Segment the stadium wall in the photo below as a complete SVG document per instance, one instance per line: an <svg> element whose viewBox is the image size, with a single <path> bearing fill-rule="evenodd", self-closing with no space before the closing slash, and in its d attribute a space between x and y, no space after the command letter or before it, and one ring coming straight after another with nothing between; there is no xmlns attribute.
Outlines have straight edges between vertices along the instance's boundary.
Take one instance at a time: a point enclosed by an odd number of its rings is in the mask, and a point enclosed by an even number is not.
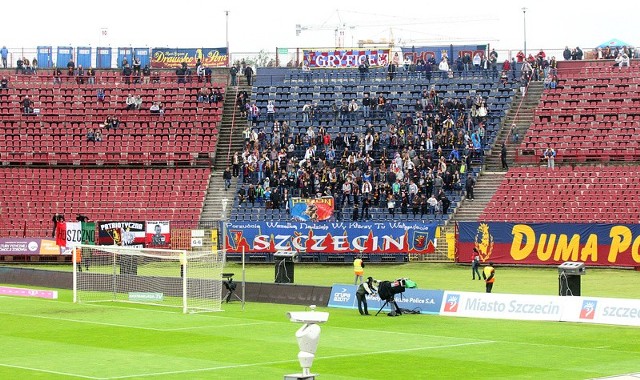
<svg viewBox="0 0 640 380"><path fill-rule="evenodd" d="M280 304L304 305L315 304L321 306L327 306L331 291L331 287L285 284L279 284L247 282L245 290L245 301L250 302L281 303ZM72 272L53 271L33 269L0 267L0 283L5 284L23 285L64 289L73 289ZM238 286L236 290L236 294L240 295L242 287Z"/></svg>

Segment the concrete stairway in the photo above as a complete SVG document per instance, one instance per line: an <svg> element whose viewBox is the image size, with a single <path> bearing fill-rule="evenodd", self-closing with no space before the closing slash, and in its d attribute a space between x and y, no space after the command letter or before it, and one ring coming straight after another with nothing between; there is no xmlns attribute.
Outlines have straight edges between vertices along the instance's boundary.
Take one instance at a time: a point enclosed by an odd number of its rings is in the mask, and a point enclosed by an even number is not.
<svg viewBox="0 0 640 380"><path fill-rule="evenodd" d="M503 179L505 172L495 172L483 171L477 178L476 185L474 189L474 201L464 199L460 206L457 208L456 212L451 221L453 222L464 221L477 221L478 217L487 205L496 191Z"/></svg>
<svg viewBox="0 0 640 380"><path fill-rule="evenodd" d="M242 152L244 143L242 135L242 132L246 125L246 119L241 117L239 113L236 112L234 121L235 104L235 100L237 92L242 91L246 91L250 96L251 92L251 87L247 86L240 86L236 87L228 87L225 96L222 118L219 130L218 140L214 162L214 168L209 180L209 184L201 215L201 220L219 220L223 218L227 218L233 205L237 180L237 178L233 178L231 186L229 190L225 191L224 187L223 172L227 166L231 167L234 152ZM228 199L226 209L223 213L223 201L224 198Z"/></svg>
<svg viewBox="0 0 640 380"><path fill-rule="evenodd" d="M500 157L502 142L506 141L507 155L507 160L509 167L514 163L515 153L528 129L533 122L533 112L538 106L541 95L544 90L543 82L531 82L523 101L520 91L513 100L511 108L507 114L490 153L485 157L485 169L489 171L498 171L503 170ZM516 123L519 140L514 143L511 138L507 138L511 128L512 123ZM522 104L519 110L517 109L522 99Z"/></svg>
<svg viewBox="0 0 640 380"><path fill-rule="evenodd" d="M229 190L225 191L222 176L223 170L213 170L209 180L209 184L205 198L203 209L200 218L201 221L207 220L206 221L226 219L228 216L232 207L235 193L235 187L232 185ZM228 200L225 213L223 211L223 206L222 201L225 197Z"/></svg>
<svg viewBox="0 0 640 380"><path fill-rule="evenodd" d="M242 152L243 148L243 140L242 133L246 126L247 121L236 111L235 104L235 99L239 91L246 91L250 96L251 92L251 87L247 86L238 86L236 91L236 87L228 87L226 92L221 124L219 130L218 142L216 150L216 157L214 163L214 168L222 173L226 166L231 166L231 160L234 152ZM233 119L235 111L235 120Z"/></svg>

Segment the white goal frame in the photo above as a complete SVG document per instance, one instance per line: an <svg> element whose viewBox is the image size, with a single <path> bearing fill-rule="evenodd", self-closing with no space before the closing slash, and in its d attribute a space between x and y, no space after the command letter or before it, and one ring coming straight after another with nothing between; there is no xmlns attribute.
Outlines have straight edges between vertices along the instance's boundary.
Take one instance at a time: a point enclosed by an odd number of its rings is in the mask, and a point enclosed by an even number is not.
<svg viewBox="0 0 640 380"><path fill-rule="evenodd" d="M110 302L125 302L174 307L180 307L184 313L221 311L222 291L222 271L224 263L223 253L217 250L197 251L139 248L117 246L77 245L72 251L73 275L73 303ZM74 253L76 249L80 250L80 257Z"/></svg>

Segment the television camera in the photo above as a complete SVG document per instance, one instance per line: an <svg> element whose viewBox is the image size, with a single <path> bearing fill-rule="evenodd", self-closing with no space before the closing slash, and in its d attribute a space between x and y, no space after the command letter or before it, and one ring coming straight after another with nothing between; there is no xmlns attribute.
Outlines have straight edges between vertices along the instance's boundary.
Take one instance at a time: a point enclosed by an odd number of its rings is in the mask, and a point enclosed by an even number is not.
<svg viewBox="0 0 640 380"><path fill-rule="evenodd" d="M223 298L226 302L227 303L231 300L232 296L239 300L239 301L243 301L242 300L235 292L236 288L237 288L237 284L233 279L234 273L222 273L222 277L226 278L227 279L222 281L222 282L224 286L227 291L226 295Z"/></svg>
<svg viewBox="0 0 640 380"><path fill-rule="evenodd" d="M378 294L381 300L385 301L381 308L377 311L376 316L380 313L383 308L389 305L391 309L389 315L393 316L402 314L402 312L395 300L395 295L404 293L407 288L414 288L418 285L413 281L407 278L400 278L394 281L383 281L378 284Z"/></svg>

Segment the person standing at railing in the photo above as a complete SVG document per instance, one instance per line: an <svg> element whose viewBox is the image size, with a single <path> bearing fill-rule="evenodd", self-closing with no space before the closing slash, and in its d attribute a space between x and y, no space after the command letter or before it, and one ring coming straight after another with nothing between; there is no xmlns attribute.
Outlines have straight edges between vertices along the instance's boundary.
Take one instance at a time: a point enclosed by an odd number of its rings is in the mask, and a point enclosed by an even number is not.
<svg viewBox="0 0 640 380"><path fill-rule="evenodd" d="M30 75L32 72L31 68L31 64L29 60L25 57L23 57L22 61L24 66L23 73L24 74Z"/></svg>
<svg viewBox="0 0 640 380"><path fill-rule="evenodd" d="M311 70L306 61L302 63L302 68L301 68L303 75L304 80L307 82L311 82Z"/></svg>
<svg viewBox="0 0 640 380"><path fill-rule="evenodd" d="M254 72L251 66L249 65L248 64L244 70L244 74L246 78L247 82L247 85L250 86L252 85L252 78L254 74Z"/></svg>
<svg viewBox="0 0 640 380"><path fill-rule="evenodd" d="M505 145L504 141L501 146L501 151L500 155L502 167L502 169L508 170L507 155L506 143Z"/></svg>
<svg viewBox="0 0 640 380"><path fill-rule="evenodd" d="M7 68L8 50L5 45L0 50L0 55L2 59L3 68Z"/></svg>
<svg viewBox="0 0 640 380"><path fill-rule="evenodd" d="M91 67L90 66L87 70L87 83L90 84L95 84L95 70Z"/></svg>
<svg viewBox="0 0 640 380"><path fill-rule="evenodd" d="M67 64L67 74L69 77L74 76L75 64L75 62L71 59L70 58Z"/></svg>
<svg viewBox="0 0 640 380"><path fill-rule="evenodd" d="M237 76L238 70L236 66L234 65L230 68L231 86L237 86Z"/></svg>
<svg viewBox="0 0 640 380"><path fill-rule="evenodd" d="M84 70L81 64L78 67L76 81L78 85L84 84Z"/></svg>
<svg viewBox="0 0 640 380"><path fill-rule="evenodd" d="M388 69L388 77L390 81L393 81L395 74L397 70L397 65L393 62L389 64Z"/></svg>
<svg viewBox="0 0 640 380"><path fill-rule="evenodd" d="M143 69L142 70L142 82L145 84L149 84L151 80L150 79L151 75L151 71L149 67L149 65L145 65Z"/></svg>

